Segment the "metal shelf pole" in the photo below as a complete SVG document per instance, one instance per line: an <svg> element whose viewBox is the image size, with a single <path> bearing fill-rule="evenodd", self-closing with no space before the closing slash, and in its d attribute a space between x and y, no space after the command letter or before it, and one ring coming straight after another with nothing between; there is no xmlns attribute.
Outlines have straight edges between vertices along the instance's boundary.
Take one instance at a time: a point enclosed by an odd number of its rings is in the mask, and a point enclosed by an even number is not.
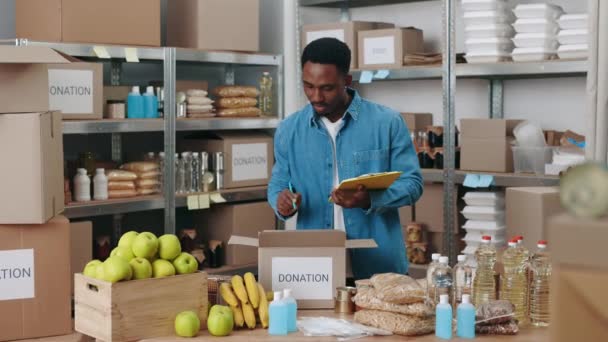
<svg viewBox="0 0 608 342"><path fill-rule="evenodd" d="M176 105L175 95L176 67L176 52L175 48L164 48L164 59L163 64L165 101L164 106L164 152L165 152L163 193L165 205L165 214L164 231L168 234L175 234L176 230L175 195L175 160L174 156L176 151L176 127L175 123L176 119L175 115Z"/></svg>

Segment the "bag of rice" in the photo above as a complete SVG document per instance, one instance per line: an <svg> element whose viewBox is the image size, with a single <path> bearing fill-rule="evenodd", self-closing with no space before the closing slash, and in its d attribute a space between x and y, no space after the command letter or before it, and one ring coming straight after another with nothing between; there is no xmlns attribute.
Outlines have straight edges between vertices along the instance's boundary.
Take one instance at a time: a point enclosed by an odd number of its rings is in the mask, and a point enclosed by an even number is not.
<svg viewBox="0 0 608 342"><path fill-rule="evenodd" d="M137 179L137 174L133 172L122 170L109 170L105 172L108 179L108 181L132 181L136 179Z"/></svg>
<svg viewBox="0 0 608 342"><path fill-rule="evenodd" d="M405 275L394 273L385 273L383 274L375 274L370 280L376 292L379 299L383 301L398 304L408 304L420 302L424 302L426 294L425 291L415 279Z"/></svg>
<svg viewBox="0 0 608 342"><path fill-rule="evenodd" d="M370 309L391 312L419 317L429 317L434 315L434 310L432 306L423 302L408 304L396 304L380 300L377 295L377 292L373 287L359 287L354 298L355 305L365 309Z"/></svg>
<svg viewBox="0 0 608 342"><path fill-rule="evenodd" d="M434 316L427 318L422 318L414 316L403 315L394 313L375 310L364 309L356 312L353 319L358 323L393 332L395 334L407 336L414 336L428 334L432 333L435 328L435 321Z"/></svg>
<svg viewBox="0 0 608 342"><path fill-rule="evenodd" d="M151 171L158 170L159 167L157 163L153 162L147 162L141 161L139 162L132 162L124 164L120 167L122 170L126 170L139 173Z"/></svg>

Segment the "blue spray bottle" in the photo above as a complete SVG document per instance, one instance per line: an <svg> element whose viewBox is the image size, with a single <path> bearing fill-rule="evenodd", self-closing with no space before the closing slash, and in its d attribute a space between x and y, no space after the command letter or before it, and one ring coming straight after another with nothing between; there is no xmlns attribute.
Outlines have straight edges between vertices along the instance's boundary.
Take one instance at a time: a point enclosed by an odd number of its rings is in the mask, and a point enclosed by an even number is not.
<svg viewBox="0 0 608 342"><path fill-rule="evenodd" d="M471 339L475 338L475 320L476 310L474 306L470 303L470 295L466 294L462 294L462 303L458 306L457 311L457 336L463 338L467 339Z"/></svg>
<svg viewBox="0 0 608 342"><path fill-rule="evenodd" d="M151 85L146 88L146 92L143 96L144 104L144 118L158 118L158 102L157 98L154 93L154 89Z"/></svg>
<svg viewBox="0 0 608 342"><path fill-rule="evenodd" d="M288 332L297 332L297 304L296 299L292 297L291 293L291 289L284 289L283 294L283 301L287 304L288 312Z"/></svg>
<svg viewBox="0 0 608 342"><path fill-rule="evenodd" d="M273 300L269 306L269 328L268 330L270 335L288 335L288 309L287 304L282 299L282 291L275 291Z"/></svg>
<svg viewBox="0 0 608 342"><path fill-rule="evenodd" d="M452 308L449 302L449 296L445 294L440 296L440 303L436 307L436 326L435 330L436 336L442 339L451 339L452 335Z"/></svg>

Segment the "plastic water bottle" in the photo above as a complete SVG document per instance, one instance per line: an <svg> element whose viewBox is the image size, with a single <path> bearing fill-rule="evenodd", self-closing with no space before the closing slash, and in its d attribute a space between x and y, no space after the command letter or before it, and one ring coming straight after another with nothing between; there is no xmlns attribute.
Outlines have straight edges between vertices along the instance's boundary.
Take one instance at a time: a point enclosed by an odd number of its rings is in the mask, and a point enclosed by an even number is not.
<svg viewBox="0 0 608 342"><path fill-rule="evenodd" d="M191 192L192 186L192 160L191 153L189 152L182 152L181 157L182 155L183 173L183 186L182 190L183 193L187 193ZM179 172L182 172L181 168Z"/></svg>
<svg viewBox="0 0 608 342"><path fill-rule="evenodd" d="M435 293L434 294L434 299L435 303L439 302L442 295L447 295L450 303L452 302L452 287L453 283L452 270L450 266L448 265L449 259L447 256L441 256L439 259L439 265L435 269L433 275L433 280Z"/></svg>
<svg viewBox="0 0 608 342"><path fill-rule="evenodd" d="M131 119L139 119L144 118L144 101L143 97L140 93L140 86L133 86L132 91L128 94L127 101L127 117Z"/></svg>
<svg viewBox="0 0 608 342"><path fill-rule="evenodd" d="M201 165L199 156L199 152L193 152L191 160L191 186L190 191L195 193L201 191Z"/></svg>
<svg viewBox="0 0 608 342"><path fill-rule="evenodd" d="M501 282L500 299L509 301L515 306L515 317L520 324L525 323L527 312L527 300L526 300L528 289L527 287L526 264L522 258L522 254L517 246L517 240L514 239L508 242L508 248L505 250L502 258L504 266L504 273L500 276Z"/></svg>
<svg viewBox="0 0 608 342"><path fill-rule="evenodd" d="M426 278L427 281L426 296L429 300L433 295L434 297L433 277L433 273L435 269L438 265L439 257L440 259L440 254L438 253L433 253L431 257L433 259L432 260L427 269Z"/></svg>
<svg viewBox="0 0 608 342"><path fill-rule="evenodd" d="M476 308L483 304L487 303L496 299L496 283L494 275L494 267L496 260L496 251L495 247L491 245L491 236L483 236L482 239L481 244L475 252L476 259L478 264L476 274L473 283L473 303Z"/></svg>
<svg viewBox="0 0 608 342"><path fill-rule="evenodd" d="M287 304L288 312L288 317L287 322L288 328L288 332L297 332L297 304L296 299L292 297L291 293L291 289L284 289L283 294L283 301Z"/></svg>
<svg viewBox="0 0 608 342"><path fill-rule="evenodd" d="M273 300L269 306L269 326L268 330L270 335L288 335L288 308L287 304L282 299L282 291L275 291Z"/></svg>
<svg viewBox="0 0 608 342"><path fill-rule="evenodd" d="M475 338L475 328L476 310L474 306L470 303L470 294L462 294L462 302L458 305L457 310L457 336L461 338L470 339Z"/></svg>
<svg viewBox="0 0 608 342"><path fill-rule="evenodd" d="M185 188L184 171L185 173L183 162L183 158L181 159L179 158L179 154L175 152L175 189L176 193L181 194L185 193Z"/></svg>
<svg viewBox="0 0 608 342"><path fill-rule="evenodd" d="M439 303L436 307L436 324L435 333L438 338L445 339L451 339L452 335L452 308L449 302L449 295L441 295L440 298Z"/></svg>
<svg viewBox="0 0 608 342"><path fill-rule="evenodd" d="M107 200L109 196L108 195L108 180L105 174L105 170L102 168L96 168L96 174L93 180L94 184L94 200Z"/></svg>
<svg viewBox="0 0 608 342"><path fill-rule="evenodd" d="M272 107L272 78L269 72L263 72L262 79L261 77L260 82L259 108L260 108L262 116L273 116Z"/></svg>
<svg viewBox="0 0 608 342"><path fill-rule="evenodd" d="M144 118L159 118L158 109L158 99L154 93L154 89L151 85L146 88L146 92L143 96L144 104Z"/></svg>
<svg viewBox="0 0 608 342"><path fill-rule="evenodd" d="M453 270L454 278L454 301L453 307L455 307L462 302L462 296L465 294L470 295L472 294L473 276L472 270L467 261L466 255L458 255L458 262L455 266Z"/></svg>
<svg viewBox="0 0 608 342"><path fill-rule="evenodd" d="M548 326L550 322L549 306L550 284L549 280L551 276L552 268L550 260L550 255L547 251L547 242L542 240L537 243L537 251L531 256L531 268L530 299L530 320L533 326Z"/></svg>

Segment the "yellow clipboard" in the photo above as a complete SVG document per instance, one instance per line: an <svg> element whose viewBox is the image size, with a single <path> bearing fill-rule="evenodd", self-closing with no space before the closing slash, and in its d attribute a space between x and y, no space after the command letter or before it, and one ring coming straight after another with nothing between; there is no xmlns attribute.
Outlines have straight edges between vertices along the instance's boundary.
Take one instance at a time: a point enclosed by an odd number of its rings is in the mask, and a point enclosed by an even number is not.
<svg viewBox="0 0 608 342"><path fill-rule="evenodd" d="M402 171L390 171L392 172L387 172L367 174L361 175L361 176L344 180L339 184L337 188L341 190L356 190L359 185L363 185L369 190L383 190L388 188L402 173Z"/></svg>

